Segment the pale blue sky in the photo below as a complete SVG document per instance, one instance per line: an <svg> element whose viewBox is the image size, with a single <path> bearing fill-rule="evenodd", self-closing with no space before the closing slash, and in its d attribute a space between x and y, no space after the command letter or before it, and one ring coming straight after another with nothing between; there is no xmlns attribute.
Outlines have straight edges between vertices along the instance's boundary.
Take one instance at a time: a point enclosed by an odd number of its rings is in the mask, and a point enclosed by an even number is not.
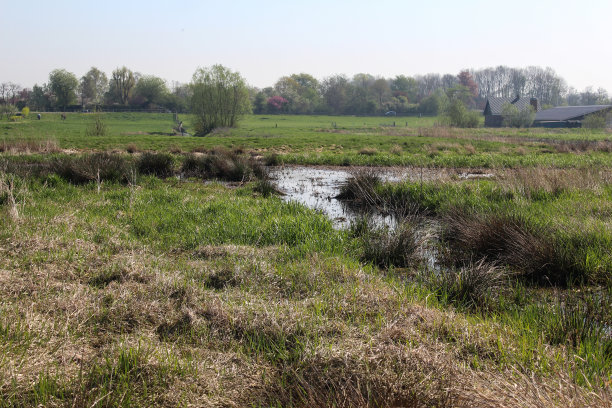
<svg viewBox="0 0 612 408"><path fill-rule="evenodd" d="M220 63L240 72L250 84L260 87L270 86L283 75L305 72L319 78L338 73L351 75L362 72L389 77L399 74L458 73L461 69L505 65L522 68L529 65L550 66L571 85L580 89L588 85L601 86L612 92L612 0L555 1L545 0L483 1L479 0L379 1L312 0L306 1L169 1L111 0L92 2L84 0L28 1L0 0L0 36L3 40L0 55L0 82L11 81L26 86L46 82L50 71L56 68L65 68L80 77L93 65L109 74L116 67L124 65L135 71L159 76L170 81L188 82L197 67Z"/></svg>

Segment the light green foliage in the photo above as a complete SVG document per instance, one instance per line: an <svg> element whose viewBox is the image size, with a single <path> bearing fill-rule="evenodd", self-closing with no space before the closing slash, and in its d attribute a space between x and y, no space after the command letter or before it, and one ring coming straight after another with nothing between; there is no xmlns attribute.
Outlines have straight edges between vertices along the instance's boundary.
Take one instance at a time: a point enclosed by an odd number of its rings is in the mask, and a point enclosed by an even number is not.
<svg viewBox="0 0 612 408"><path fill-rule="evenodd" d="M582 127L586 129L604 129L612 123L612 112L608 111L603 111L605 112L601 112L588 115L585 118L582 122Z"/></svg>
<svg viewBox="0 0 612 408"><path fill-rule="evenodd" d="M81 95L84 105L92 104L97 105L102 104L104 95L108 88L109 84L106 74L93 66L81 79L80 88Z"/></svg>
<svg viewBox="0 0 612 408"><path fill-rule="evenodd" d="M4 115L8 121L10 118L17 110L16 106L15 106L11 104L0 104L0 120Z"/></svg>
<svg viewBox="0 0 612 408"><path fill-rule="evenodd" d="M95 115L91 123L87 127L86 132L86 136L90 137L99 136L106 136L107 132L107 127L100 115Z"/></svg>
<svg viewBox="0 0 612 408"><path fill-rule="evenodd" d="M63 69L56 69L51 72L49 76L49 89L55 97L55 105L60 108L64 108L72 103L76 100L76 93L79 83L75 75Z"/></svg>
<svg viewBox="0 0 612 408"><path fill-rule="evenodd" d="M22 116L25 118L27 118L29 115L30 111L29 107L25 106L27 107L24 107L21 111Z"/></svg>
<svg viewBox="0 0 612 408"><path fill-rule="evenodd" d="M206 135L216 128L223 127L234 128L242 116L251 110L248 91L245 81L238 72L234 72L221 65L215 65L208 68L200 68L194 73L191 85L192 91L191 106L195 119L195 127L198 135Z"/></svg>
<svg viewBox="0 0 612 408"><path fill-rule="evenodd" d="M468 110L460 99L454 99L449 104L445 112L444 119L445 123L450 126L466 128L474 128L478 126L480 121L480 116L477 112Z"/></svg>
<svg viewBox="0 0 612 408"><path fill-rule="evenodd" d="M523 110L519 110L514 104L506 103L502 109L503 125L506 127L526 128L531 126L533 122L535 117L535 113L532 107L530 106Z"/></svg>

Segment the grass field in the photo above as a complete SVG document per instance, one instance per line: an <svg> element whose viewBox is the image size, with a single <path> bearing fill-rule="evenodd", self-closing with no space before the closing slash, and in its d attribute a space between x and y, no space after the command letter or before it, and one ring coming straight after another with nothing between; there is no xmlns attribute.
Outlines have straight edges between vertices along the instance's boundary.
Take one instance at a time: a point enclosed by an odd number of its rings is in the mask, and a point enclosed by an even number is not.
<svg viewBox="0 0 612 408"><path fill-rule="evenodd" d="M612 167L610 134L606 131L519 129L453 129L433 126L437 118L338 117L326 116L249 116L235 129L221 129L206 137L181 137L173 134L173 114L112 113L100 114L109 131L105 137L86 137L86 128L94 119L93 114L68 114L66 121L60 120L59 114L46 113L40 121L32 119L19 123L0 121L0 143L4 143L6 151L14 141L51 142L64 150L125 150L127 146L133 149L164 151L190 151L217 147L240 148L263 154L276 153L283 163L319 165L406 165L436 167L485 167L490 168L536 166L575 167ZM189 132L190 117L182 117Z"/></svg>
<svg viewBox="0 0 612 408"><path fill-rule="evenodd" d="M66 122L51 114L21 123L0 122L0 407L146 407L150 406L339 407L612 407L612 183L607 132L488 129L461 130L434 126L435 118L392 118L250 116L237 128L200 138L172 135L172 114L103 114L109 133L99 138L84 135L93 116L69 113ZM331 221L318 212L276 196L265 175L265 162L356 165L410 164L441 168L440 175L425 180L384 183L362 169L344 188L344 197L365 214L346 229L334 229ZM384 229L367 218L368 209L402 215L397 229ZM490 167L493 176L473 179L456 176L465 167Z"/></svg>

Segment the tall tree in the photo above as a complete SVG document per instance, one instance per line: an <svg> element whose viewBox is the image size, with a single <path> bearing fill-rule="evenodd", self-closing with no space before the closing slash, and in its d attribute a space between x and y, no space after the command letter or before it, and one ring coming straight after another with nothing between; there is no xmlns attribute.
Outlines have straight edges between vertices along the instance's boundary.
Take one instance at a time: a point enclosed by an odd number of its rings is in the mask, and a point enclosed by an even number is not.
<svg viewBox="0 0 612 408"><path fill-rule="evenodd" d="M92 67L81 79L80 85L81 97L83 105L90 103L96 104L97 105L102 104L104 95L108 88L108 79L105 73L94 67Z"/></svg>
<svg viewBox="0 0 612 408"><path fill-rule="evenodd" d="M208 68L200 68L194 73L191 85L192 90L191 109L196 118L196 133L203 136L218 127L234 127L242 116L251 111L248 89L245 81L238 72L234 72L221 65L215 65Z"/></svg>
<svg viewBox="0 0 612 408"><path fill-rule="evenodd" d="M134 92L145 100L145 103L150 104L160 104L165 96L169 93L164 79L155 76L149 75L143 75L138 81L135 86Z"/></svg>
<svg viewBox="0 0 612 408"><path fill-rule="evenodd" d="M343 75L336 75L323 79L321 86L321 91L324 99L327 105L332 112L338 114L343 113L346 107L351 86L347 78Z"/></svg>
<svg viewBox="0 0 612 408"><path fill-rule="evenodd" d="M115 91L119 99L122 104L127 105L128 101L136 82L136 80L133 72L124 66L123 67L115 69L112 74L111 80Z"/></svg>
<svg viewBox="0 0 612 408"><path fill-rule="evenodd" d="M64 69L56 69L51 72L49 76L49 81L48 85L49 89L55 98L57 107L61 107L64 111L66 106L71 104L76 98L76 92L79 82L77 78L74 74L69 72Z"/></svg>

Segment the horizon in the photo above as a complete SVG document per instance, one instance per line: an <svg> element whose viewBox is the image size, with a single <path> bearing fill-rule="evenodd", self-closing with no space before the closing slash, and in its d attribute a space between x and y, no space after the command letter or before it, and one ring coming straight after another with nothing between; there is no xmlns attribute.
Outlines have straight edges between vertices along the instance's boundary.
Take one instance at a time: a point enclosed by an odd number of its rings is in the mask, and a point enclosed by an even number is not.
<svg viewBox="0 0 612 408"><path fill-rule="evenodd" d="M80 77L92 67L97 67L108 75L117 67L125 66L137 73L159 76L169 82L188 83L197 68L220 64L240 73L250 85L260 88L271 86L281 77L304 72L321 79L331 75L366 73L387 78L403 75L412 76L433 73L457 75L463 69L478 69L502 65L519 68L530 66L550 67L571 86L581 91L590 86L612 91L612 78L608 73L612 57L606 53L606 17L612 13L612 4L597 0L586 6L567 1L557 2L547 0L533 4L524 0L517 1L510 8L475 0L460 5L441 0L425 4L387 0L374 5L364 1L339 1L329 4L319 1L288 4L276 1L263 1L256 5L240 0L225 8L215 3L185 0L172 5L137 1L127 4L114 0L91 8L73 0L65 0L61 4L33 1L26 18L5 19L0 29L5 38L14 38L5 47L0 73L0 82L13 82L25 87L46 83L52 69L65 69ZM5 16L16 16L23 12L17 3L4 6ZM487 15L478 14L486 5Z"/></svg>

